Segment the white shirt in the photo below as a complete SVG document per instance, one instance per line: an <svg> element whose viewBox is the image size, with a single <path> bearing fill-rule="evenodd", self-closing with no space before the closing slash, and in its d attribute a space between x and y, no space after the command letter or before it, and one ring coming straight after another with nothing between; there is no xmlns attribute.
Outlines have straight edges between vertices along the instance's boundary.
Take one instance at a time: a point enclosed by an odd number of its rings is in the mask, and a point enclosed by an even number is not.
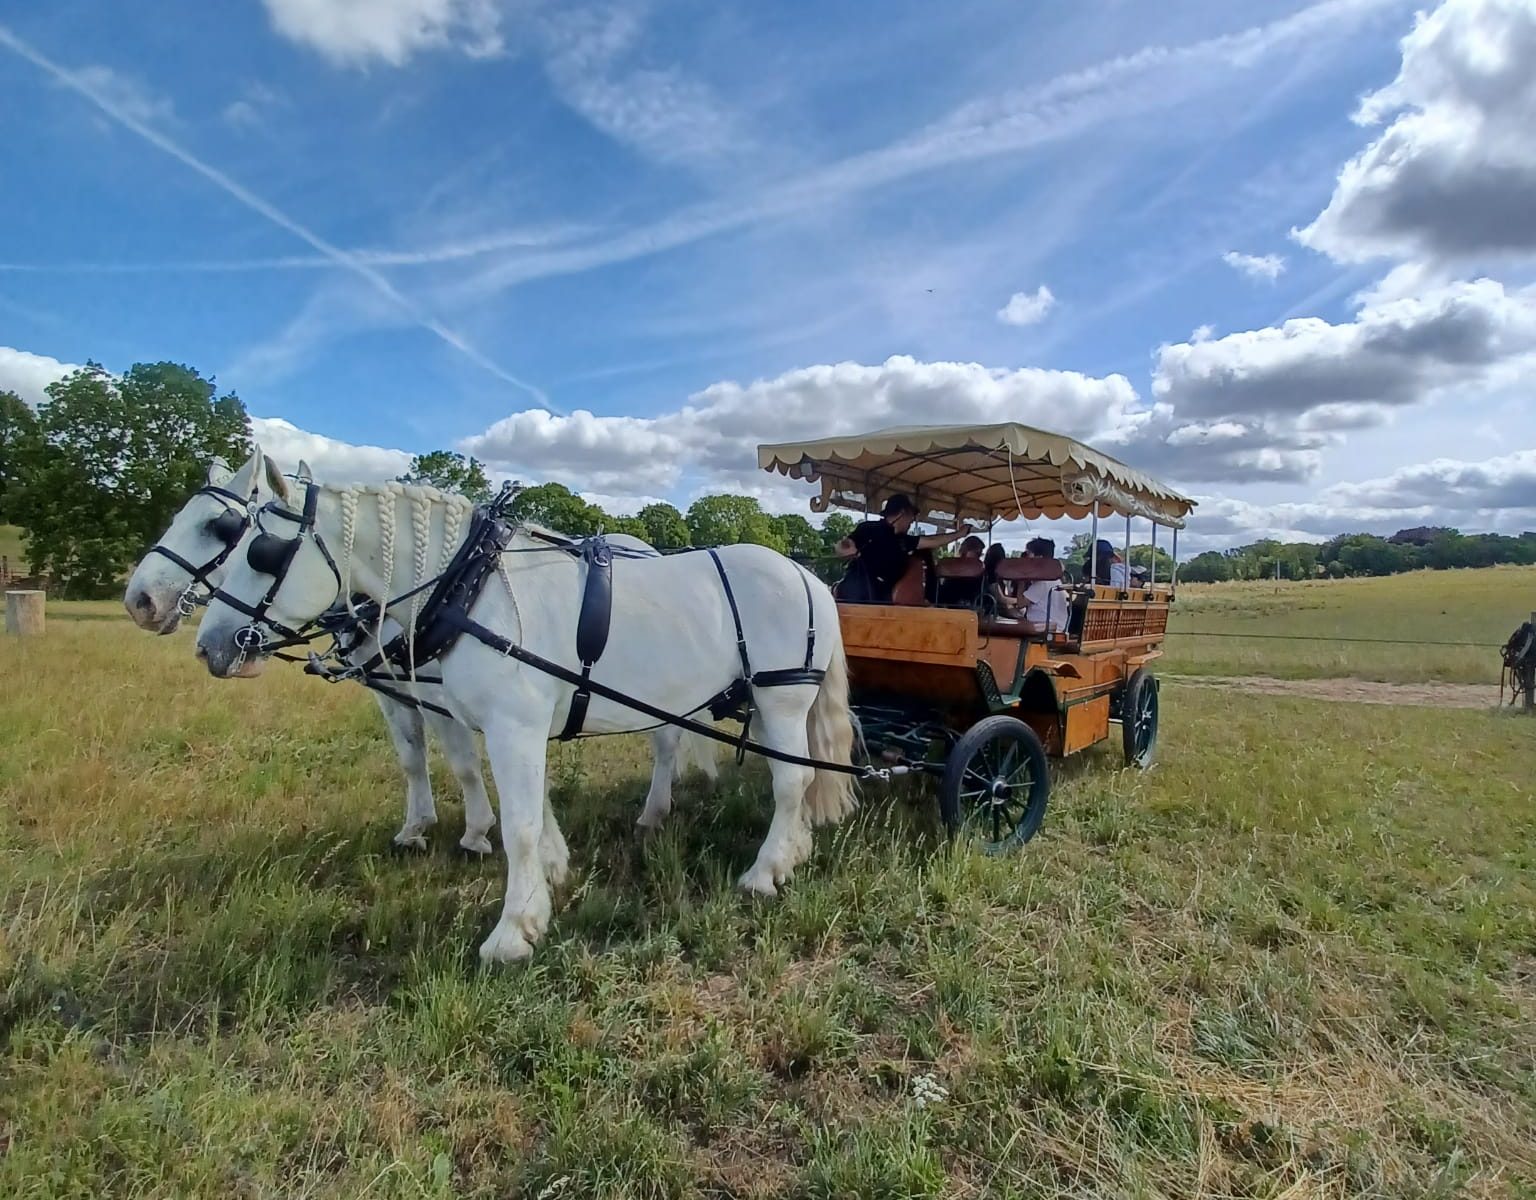
<svg viewBox="0 0 1536 1200"><path fill-rule="evenodd" d="M1036 581L1027 585L1021 594L1027 605L1024 619L1028 622L1042 626L1052 631L1059 631L1066 628L1069 609L1069 601L1059 581Z"/></svg>
<svg viewBox="0 0 1536 1200"><path fill-rule="evenodd" d="M1112 562L1110 568L1109 586L1123 588L1128 586L1128 579L1126 567L1123 562Z"/></svg>

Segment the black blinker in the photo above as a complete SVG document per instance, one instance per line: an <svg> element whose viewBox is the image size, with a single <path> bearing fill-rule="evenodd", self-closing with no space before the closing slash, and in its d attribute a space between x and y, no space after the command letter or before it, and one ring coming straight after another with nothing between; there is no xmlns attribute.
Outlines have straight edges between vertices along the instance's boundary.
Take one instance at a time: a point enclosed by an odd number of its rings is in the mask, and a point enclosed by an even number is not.
<svg viewBox="0 0 1536 1200"><path fill-rule="evenodd" d="M223 543L232 546L242 537L247 523L246 518L240 513L232 509L227 509L208 523L209 531Z"/></svg>
<svg viewBox="0 0 1536 1200"><path fill-rule="evenodd" d="M260 533L252 540L248 548L247 561L252 570L265 575L276 576L284 569L291 554L290 548L297 539L283 539L268 533Z"/></svg>

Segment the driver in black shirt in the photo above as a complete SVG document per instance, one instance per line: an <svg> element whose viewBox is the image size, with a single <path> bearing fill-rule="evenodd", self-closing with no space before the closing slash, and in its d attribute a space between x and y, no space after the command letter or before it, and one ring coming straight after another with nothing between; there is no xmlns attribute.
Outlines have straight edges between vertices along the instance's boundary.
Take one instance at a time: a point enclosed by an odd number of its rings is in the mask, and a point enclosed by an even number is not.
<svg viewBox="0 0 1536 1200"><path fill-rule="evenodd" d="M908 531L917 514L916 506L908 496L897 494L888 498L882 509L881 517L860 523L835 549L839 557L854 559L838 590L839 599L875 603L890 603L894 586L902 577L912 556L919 551L938 548L970 534L970 528L962 526L951 532L931 535L912 535Z"/></svg>

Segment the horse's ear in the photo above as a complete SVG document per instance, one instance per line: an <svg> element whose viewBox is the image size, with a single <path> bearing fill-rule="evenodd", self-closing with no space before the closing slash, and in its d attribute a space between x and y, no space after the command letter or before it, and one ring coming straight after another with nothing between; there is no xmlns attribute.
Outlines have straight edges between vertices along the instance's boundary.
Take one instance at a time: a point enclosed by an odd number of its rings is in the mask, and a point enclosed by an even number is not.
<svg viewBox="0 0 1536 1200"><path fill-rule="evenodd" d="M273 494L274 498L284 502L288 501L289 497L288 482L284 477L278 464L270 458L265 458L264 463L266 484Z"/></svg>
<svg viewBox="0 0 1536 1200"><path fill-rule="evenodd" d="M314 481L312 469L306 461L301 459L299 462L296 475L297 480L306 484L312 483Z"/></svg>
<svg viewBox="0 0 1536 1200"><path fill-rule="evenodd" d="M211 486L223 486L231 477L233 473L225 460L221 457L216 456L211 459L208 469L206 483Z"/></svg>
<svg viewBox="0 0 1536 1200"><path fill-rule="evenodd" d="M266 459L258 444L248 459L222 486L228 490L242 496L249 496L254 492L258 481L262 478L266 465Z"/></svg>

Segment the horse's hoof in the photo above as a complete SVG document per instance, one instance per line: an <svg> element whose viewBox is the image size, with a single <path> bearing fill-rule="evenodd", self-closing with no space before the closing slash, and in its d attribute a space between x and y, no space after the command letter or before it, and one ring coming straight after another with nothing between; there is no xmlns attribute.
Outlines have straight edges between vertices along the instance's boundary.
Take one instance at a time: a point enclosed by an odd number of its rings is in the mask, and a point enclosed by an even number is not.
<svg viewBox="0 0 1536 1200"><path fill-rule="evenodd" d="M429 850L428 840L424 833L409 834L403 831L392 838L392 844L397 850L424 853Z"/></svg>
<svg viewBox="0 0 1536 1200"><path fill-rule="evenodd" d="M740 878L739 885L742 889L752 894L769 898L777 897L777 890L772 873L760 867L754 867L748 871Z"/></svg>
<svg viewBox="0 0 1536 1200"><path fill-rule="evenodd" d="M487 835L482 834L477 835L466 832L458 844L466 857L475 858L491 855L495 850Z"/></svg>
<svg viewBox="0 0 1536 1200"><path fill-rule="evenodd" d="M488 965L521 961L531 957L534 947L514 924L501 921L479 948L479 954L482 962Z"/></svg>

